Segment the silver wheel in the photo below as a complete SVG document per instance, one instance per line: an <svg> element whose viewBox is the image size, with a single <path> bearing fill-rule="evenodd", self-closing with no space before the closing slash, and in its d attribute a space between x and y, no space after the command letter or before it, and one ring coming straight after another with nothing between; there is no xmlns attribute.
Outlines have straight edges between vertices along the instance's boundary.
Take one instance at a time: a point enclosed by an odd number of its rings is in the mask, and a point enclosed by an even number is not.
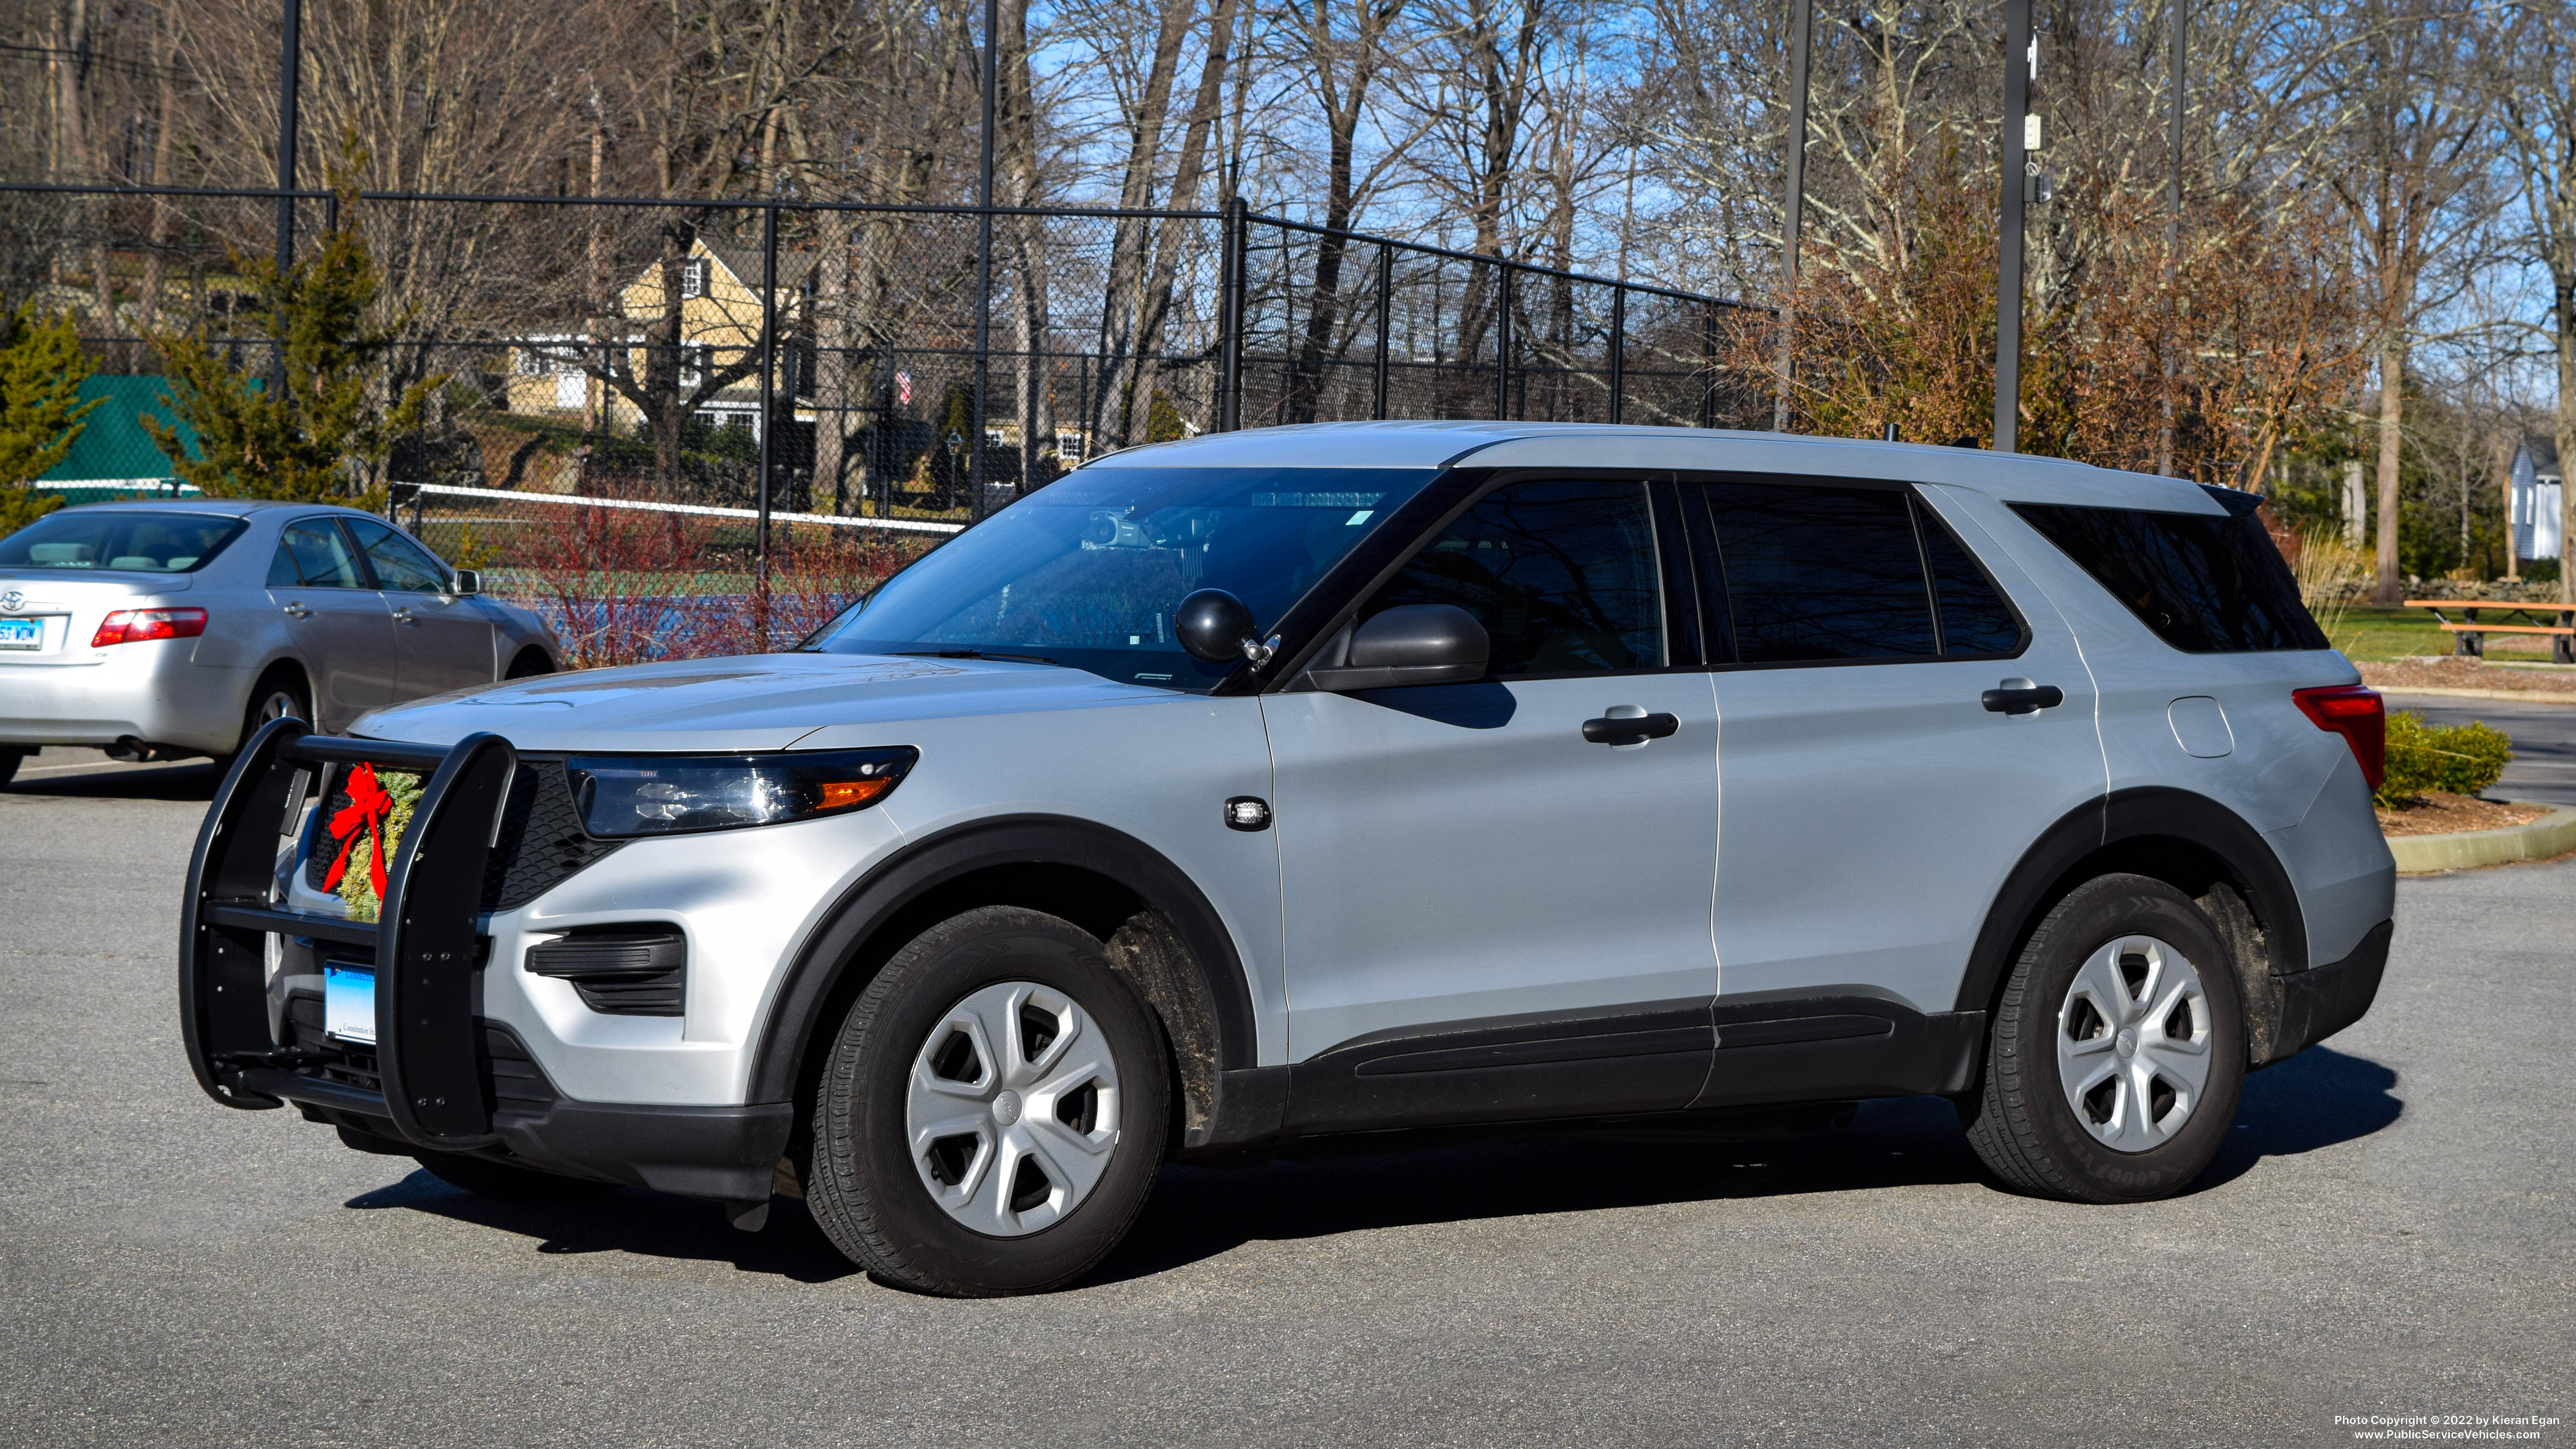
<svg viewBox="0 0 2576 1449"><path fill-rule="evenodd" d="M301 702L291 690L278 686L270 690L255 703L252 716L254 730L278 719L289 717L303 717L305 710Z"/></svg>
<svg viewBox="0 0 2576 1449"><path fill-rule="evenodd" d="M930 1195L952 1218L977 1233L1015 1238L1038 1232L1072 1212L1101 1180L1119 1140L1120 1098L1116 1063L1102 1028L1068 996L1035 982L1009 982L983 988L953 1005L926 1037L908 1076L906 1131L914 1166Z"/></svg>
<svg viewBox="0 0 2576 1449"><path fill-rule="evenodd" d="M2144 1152L2167 1142L2189 1121L2201 1101L2210 1070L2211 1022L2208 1000L2198 971L2177 948L2152 936L2119 936L2093 953L2076 973L2058 1015L2057 1052L2060 1083L2077 1118L2100 1143L2122 1153Z"/></svg>

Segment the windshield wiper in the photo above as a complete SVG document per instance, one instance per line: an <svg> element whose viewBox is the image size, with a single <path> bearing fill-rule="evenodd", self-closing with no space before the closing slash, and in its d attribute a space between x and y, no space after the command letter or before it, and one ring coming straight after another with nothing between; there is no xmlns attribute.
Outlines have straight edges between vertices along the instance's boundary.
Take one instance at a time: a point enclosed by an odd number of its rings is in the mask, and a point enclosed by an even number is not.
<svg viewBox="0 0 2576 1449"><path fill-rule="evenodd" d="M904 651L887 651L896 657L927 657L1031 663L1061 668L1055 659L1029 654L986 651L969 648L951 649Z"/></svg>

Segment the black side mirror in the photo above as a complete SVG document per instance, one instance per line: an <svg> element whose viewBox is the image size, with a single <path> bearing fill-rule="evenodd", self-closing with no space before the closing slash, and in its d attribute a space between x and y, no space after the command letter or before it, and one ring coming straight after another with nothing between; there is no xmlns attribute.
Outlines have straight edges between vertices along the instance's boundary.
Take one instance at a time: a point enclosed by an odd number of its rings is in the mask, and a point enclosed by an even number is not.
<svg viewBox="0 0 2576 1449"><path fill-rule="evenodd" d="M1199 590L1184 598L1174 614L1174 635L1191 656L1212 664L1240 662L1264 663L1270 652L1258 637L1255 622L1246 604L1227 591L1212 588Z"/></svg>
<svg viewBox="0 0 2576 1449"><path fill-rule="evenodd" d="M1344 691L1475 682L1485 676L1490 656L1490 640L1484 628L1472 615L1451 604L1398 606L1381 612L1336 640L1305 675L1319 690Z"/></svg>
<svg viewBox="0 0 2576 1449"><path fill-rule="evenodd" d="M470 597L481 594L481 583L479 571L467 569L454 570L451 591L452 595L459 597Z"/></svg>

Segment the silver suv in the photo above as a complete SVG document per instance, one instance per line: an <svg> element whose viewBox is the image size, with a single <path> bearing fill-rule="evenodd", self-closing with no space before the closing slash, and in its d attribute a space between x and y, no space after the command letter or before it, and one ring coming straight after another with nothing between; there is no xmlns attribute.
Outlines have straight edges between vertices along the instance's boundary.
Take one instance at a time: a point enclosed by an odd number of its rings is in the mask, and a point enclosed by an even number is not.
<svg viewBox="0 0 2576 1449"><path fill-rule="evenodd" d="M887 1281L961 1295L1038 1290L1080 1276L1129 1230L1164 1160L1237 1157L1292 1138L1427 1125L1661 1115L1713 1129L1895 1094L1947 1095L2002 1184L2084 1202L2140 1201L2185 1188L2228 1132L2243 1076L2348 1026L2373 1000L2390 941L2394 866L2372 818L2381 706L2308 617L2248 498L2166 480L1981 452L1692 431L1504 424L1279 428L1135 450L1088 465L928 554L794 652L537 679L374 713L343 739L274 724L238 762L206 824L186 897L184 1003L189 1056L206 1091L231 1107L292 1105L360 1150L408 1156L468 1190L566 1194L632 1184L719 1200L747 1228L794 1189L843 1253Z"/></svg>

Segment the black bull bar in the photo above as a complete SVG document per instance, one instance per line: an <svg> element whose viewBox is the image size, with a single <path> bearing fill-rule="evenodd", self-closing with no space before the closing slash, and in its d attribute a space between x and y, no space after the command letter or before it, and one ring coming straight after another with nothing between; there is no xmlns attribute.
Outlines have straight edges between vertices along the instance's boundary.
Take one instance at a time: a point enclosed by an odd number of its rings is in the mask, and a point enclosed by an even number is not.
<svg viewBox="0 0 2576 1449"><path fill-rule="evenodd" d="M478 732L448 748L314 735L301 720L283 719L263 727L239 754L205 818L189 865L181 924L180 996L185 1050L201 1088L224 1105L258 1111L297 1101L383 1119L412 1145L454 1152L489 1147L501 1141L478 1066L473 976L486 946L478 931L482 881L517 765L516 752L501 736ZM276 858L303 797L302 779L326 766L365 763L422 774L427 783L391 860L376 924L280 909L271 904ZM268 1021L265 936L272 932L366 950L374 960L379 1092L295 1071L301 1052L273 1042Z"/></svg>

